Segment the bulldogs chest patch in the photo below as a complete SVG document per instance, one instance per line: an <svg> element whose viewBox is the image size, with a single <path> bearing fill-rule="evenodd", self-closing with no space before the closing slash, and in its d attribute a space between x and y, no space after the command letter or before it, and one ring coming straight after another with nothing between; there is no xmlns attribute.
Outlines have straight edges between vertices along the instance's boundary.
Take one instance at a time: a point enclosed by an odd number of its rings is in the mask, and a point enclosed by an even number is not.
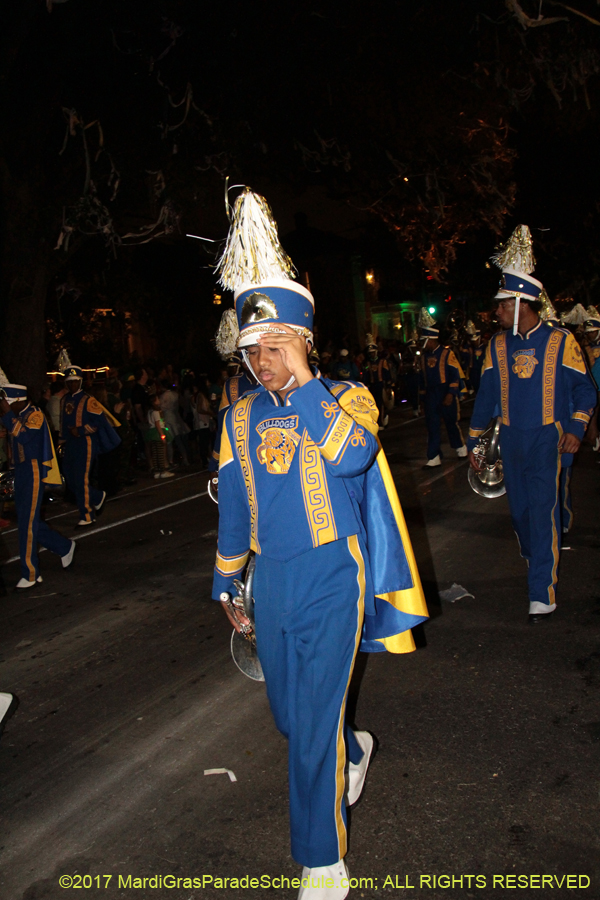
<svg viewBox="0 0 600 900"><path fill-rule="evenodd" d="M532 376L538 361L535 357L535 349L525 349L516 351L512 354L514 361L512 368L513 372L520 378L524 379Z"/></svg>
<svg viewBox="0 0 600 900"><path fill-rule="evenodd" d="M267 471L271 474L285 474L289 471L294 455L296 447L300 441L301 437L297 432L298 422L298 415L282 417L273 417L263 421L256 426L256 430L261 437L261 442L256 451L259 462L267 466Z"/></svg>

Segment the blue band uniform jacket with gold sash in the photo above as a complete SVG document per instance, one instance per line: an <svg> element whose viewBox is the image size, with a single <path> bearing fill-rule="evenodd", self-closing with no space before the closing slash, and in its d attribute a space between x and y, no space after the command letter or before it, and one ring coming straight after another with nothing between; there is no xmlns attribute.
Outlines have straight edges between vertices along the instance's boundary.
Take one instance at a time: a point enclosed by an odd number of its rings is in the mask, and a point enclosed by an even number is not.
<svg viewBox="0 0 600 900"><path fill-rule="evenodd" d="M493 336L488 345L482 367L481 380L469 431L468 450L472 449L494 415L501 415L502 425L528 430L556 423L564 430L582 439L596 404L596 391L585 364L581 350L573 335L563 329L555 328L540 321L537 326L525 335L513 335L511 331L504 331ZM562 459L563 467L571 464L572 454Z"/></svg>
<svg viewBox="0 0 600 900"><path fill-rule="evenodd" d="M410 629L427 618L427 611L408 533L389 467L377 436L377 407L370 392L360 383L332 381L319 376L288 394L283 404L278 395L259 385L226 411L221 438L219 476L219 539L212 598L217 599L224 590L234 593L232 581L241 575L251 550L277 561L291 560L312 549L359 533L367 547L375 595L366 598L362 650L408 652L415 648Z"/></svg>

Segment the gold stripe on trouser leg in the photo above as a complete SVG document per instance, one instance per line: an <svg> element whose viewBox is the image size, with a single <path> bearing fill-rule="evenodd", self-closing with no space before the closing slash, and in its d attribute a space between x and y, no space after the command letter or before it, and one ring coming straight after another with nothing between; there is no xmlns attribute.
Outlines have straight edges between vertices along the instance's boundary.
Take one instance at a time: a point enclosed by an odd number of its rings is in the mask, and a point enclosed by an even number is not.
<svg viewBox="0 0 600 900"><path fill-rule="evenodd" d="M39 464L37 460L31 460L33 478L32 497L28 523L27 541L26 545L25 564L28 569L30 577L29 581L35 581L36 577L35 567L33 565L31 556L33 545L33 526L38 500L40 484L39 469Z"/></svg>
<svg viewBox="0 0 600 900"><path fill-rule="evenodd" d="M336 788L335 808L336 822L340 860L347 854L347 833L341 811L345 787L345 778L344 773L346 758L346 753L344 735L344 726L347 696L353 668L361 637L364 612L364 603L366 582L365 575L365 565L357 536L353 535L347 539L349 550L358 567L357 580L359 591L359 596L357 602L357 625L354 652L342 705L341 705L337 736Z"/></svg>
<svg viewBox="0 0 600 900"><path fill-rule="evenodd" d="M557 581L557 569L559 561L558 533L556 525L557 511L557 507L560 501L560 485L561 463L560 453L558 453L556 477L556 498L552 513L552 552L554 561L552 569L552 582L548 589L548 597L550 606L556 602L555 585ZM559 441L563 434L563 430L560 424L556 423L557 430L559 435Z"/></svg>
<svg viewBox="0 0 600 900"><path fill-rule="evenodd" d="M86 519L91 520L91 513L92 511L90 503L89 490L89 476L91 464L92 448L92 440L90 436L86 437L87 446L86 465L84 477L84 502L86 513Z"/></svg>

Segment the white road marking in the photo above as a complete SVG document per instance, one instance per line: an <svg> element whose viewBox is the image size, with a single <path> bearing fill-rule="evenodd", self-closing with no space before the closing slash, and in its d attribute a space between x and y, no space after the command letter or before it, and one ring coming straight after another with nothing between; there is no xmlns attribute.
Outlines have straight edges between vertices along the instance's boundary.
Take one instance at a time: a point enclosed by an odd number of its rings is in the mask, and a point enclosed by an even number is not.
<svg viewBox="0 0 600 900"><path fill-rule="evenodd" d="M93 535L133 521L155 513L207 495L209 491L205 491L190 496L135 515L113 523L78 534L71 539L77 542L82 539ZM14 562L20 559L20 556L15 556L4 561L6 564ZM44 552L47 548L40 548L39 553Z"/></svg>
<svg viewBox="0 0 600 900"><path fill-rule="evenodd" d="M157 484L152 484L140 489L116 496L107 499L107 503L123 499L148 490L167 485L172 485L187 478L207 473L208 469L204 469L197 472L189 473L179 477L175 477L173 483L168 480L157 480ZM54 516L47 517L44 521L51 521L65 516L78 514L75 508ZM0 534L5 535L18 531L18 528L14 528L0 532Z"/></svg>

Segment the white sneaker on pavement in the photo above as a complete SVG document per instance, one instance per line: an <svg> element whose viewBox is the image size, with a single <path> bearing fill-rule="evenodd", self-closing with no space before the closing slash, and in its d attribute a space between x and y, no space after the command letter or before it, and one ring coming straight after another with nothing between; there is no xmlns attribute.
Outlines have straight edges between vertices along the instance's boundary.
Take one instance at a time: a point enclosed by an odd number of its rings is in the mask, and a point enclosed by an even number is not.
<svg viewBox="0 0 600 900"><path fill-rule="evenodd" d="M11 693L5 692L0 692L0 735L1 735L6 722L13 714L19 705L19 701L17 697Z"/></svg>
<svg viewBox="0 0 600 900"><path fill-rule="evenodd" d="M93 524L93 520L89 521L84 520L86 519L82 519L77 523L77 527L82 527L89 526Z"/></svg>
<svg viewBox="0 0 600 900"><path fill-rule="evenodd" d="M65 556L61 557L61 561L63 568L68 568L72 563L76 546L76 542L72 540L70 549Z"/></svg>
<svg viewBox="0 0 600 900"><path fill-rule="evenodd" d="M439 454L433 458L429 460L428 461L425 465L425 467L434 467L441 466L441 459Z"/></svg>
<svg viewBox="0 0 600 900"><path fill-rule="evenodd" d="M468 453L466 445L463 445L463 446L457 449L456 452L458 457L467 457Z"/></svg>
<svg viewBox="0 0 600 900"><path fill-rule="evenodd" d="M301 885L298 895L298 900L344 900L349 893L349 874L345 863L342 859L332 865L313 868L303 867Z"/></svg>
<svg viewBox="0 0 600 900"><path fill-rule="evenodd" d="M349 807L353 806L359 799L363 790L367 773L373 754L375 746L375 742L373 737L369 732L363 731L355 731L354 735L359 745L363 751L363 757L357 765L349 761L348 776L348 788L346 796L346 805Z"/></svg>
<svg viewBox="0 0 600 900"><path fill-rule="evenodd" d="M160 473L160 478L169 478L174 477L174 473L169 470L165 470Z"/></svg>
<svg viewBox="0 0 600 900"><path fill-rule="evenodd" d="M17 582L16 588L21 589L31 588L37 584L42 582L42 577L38 575L37 580L30 581L22 577L18 583Z"/></svg>

